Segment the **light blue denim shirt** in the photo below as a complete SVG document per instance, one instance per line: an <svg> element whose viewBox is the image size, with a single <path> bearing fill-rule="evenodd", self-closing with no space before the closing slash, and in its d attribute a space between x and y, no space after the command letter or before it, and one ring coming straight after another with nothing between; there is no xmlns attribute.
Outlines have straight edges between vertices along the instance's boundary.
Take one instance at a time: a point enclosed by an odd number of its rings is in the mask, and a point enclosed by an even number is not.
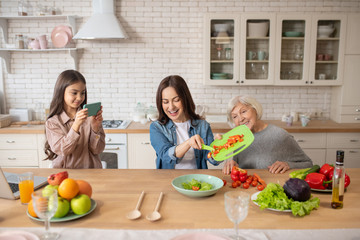
<svg viewBox="0 0 360 240"><path fill-rule="evenodd" d="M151 143L156 152L157 157L156 161L156 165L157 169L175 169L175 164L180 162L182 159L175 156L175 149L177 145L177 141L176 126L170 119L167 124L163 125L158 122L159 121L153 122L150 126L150 137ZM197 134L203 139L206 145L210 145L214 139L212 131L209 123L204 120L195 120L191 121L190 120L189 138ZM207 160L214 165L217 165L221 162L218 162L213 159L208 159L207 155L209 151L203 150L194 149L196 160L196 164L198 169L207 169Z"/></svg>

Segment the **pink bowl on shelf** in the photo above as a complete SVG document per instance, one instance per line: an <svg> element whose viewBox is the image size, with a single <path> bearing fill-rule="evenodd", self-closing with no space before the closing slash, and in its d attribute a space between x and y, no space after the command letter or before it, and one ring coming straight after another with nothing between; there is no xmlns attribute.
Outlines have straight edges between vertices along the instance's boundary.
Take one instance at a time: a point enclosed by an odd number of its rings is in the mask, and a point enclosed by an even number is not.
<svg viewBox="0 0 360 240"><path fill-rule="evenodd" d="M55 47L60 48L64 47L71 41L72 37L72 32L70 26L60 25L54 28L51 34L51 39L54 46Z"/></svg>

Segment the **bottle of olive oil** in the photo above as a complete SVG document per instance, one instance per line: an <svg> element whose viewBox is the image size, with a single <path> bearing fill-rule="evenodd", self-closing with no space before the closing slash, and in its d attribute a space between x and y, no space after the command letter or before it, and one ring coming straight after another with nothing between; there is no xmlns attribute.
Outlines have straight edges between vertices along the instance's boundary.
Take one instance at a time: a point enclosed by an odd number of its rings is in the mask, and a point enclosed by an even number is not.
<svg viewBox="0 0 360 240"><path fill-rule="evenodd" d="M331 207L336 209L340 209L343 208L344 190L345 173L344 162L344 151L340 150L338 150L336 154L336 164L334 170L332 185L332 198Z"/></svg>

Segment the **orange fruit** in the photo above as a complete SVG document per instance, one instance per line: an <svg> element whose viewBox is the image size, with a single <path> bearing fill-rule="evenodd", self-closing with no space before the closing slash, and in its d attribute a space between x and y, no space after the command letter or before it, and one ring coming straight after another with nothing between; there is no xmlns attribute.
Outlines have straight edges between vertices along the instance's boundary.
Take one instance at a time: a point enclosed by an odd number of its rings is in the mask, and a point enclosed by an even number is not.
<svg viewBox="0 0 360 240"><path fill-rule="evenodd" d="M37 218L37 214L36 214L34 209L33 206L33 200L31 199L28 204L28 213L33 217Z"/></svg>
<svg viewBox="0 0 360 240"><path fill-rule="evenodd" d="M76 180L77 183L79 187L79 193L77 194L85 194L89 196L89 198L91 198L92 192L92 188L90 184L86 181L82 180Z"/></svg>
<svg viewBox="0 0 360 240"><path fill-rule="evenodd" d="M77 183L74 179L68 178L64 180L63 180L59 186L58 189L58 194L62 197L68 200L70 200L77 195L79 191L79 187Z"/></svg>

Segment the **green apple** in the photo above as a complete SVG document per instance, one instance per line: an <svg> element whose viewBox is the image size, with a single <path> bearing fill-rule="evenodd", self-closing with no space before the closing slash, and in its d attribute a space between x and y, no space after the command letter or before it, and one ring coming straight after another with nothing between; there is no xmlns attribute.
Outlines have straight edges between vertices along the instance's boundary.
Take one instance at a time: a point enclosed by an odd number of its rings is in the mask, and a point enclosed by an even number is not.
<svg viewBox="0 0 360 240"><path fill-rule="evenodd" d="M71 203L70 203L72 211L76 214L79 215L87 213L91 208L91 200L88 195L84 194L80 194L75 197L71 199Z"/></svg>
<svg viewBox="0 0 360 240"><path fill-rule="evenodd" d="M66 199L58 196L57 201L58 199L58 204L57 209L53 217L57 218L61 218L67 215L70 209L70 202ZM51 211L50 209L52 205L50 203L49 205L49 210ZM52 200L51 198L50 201Z"/></svg>
<svg viewBox="0 0 360 240"><path fill-rule="evenodd" d="M58 190L59 185L48 185L42 190L42 194L44 198L45 197L49 196L53 193L53 189Z"/></svg>

